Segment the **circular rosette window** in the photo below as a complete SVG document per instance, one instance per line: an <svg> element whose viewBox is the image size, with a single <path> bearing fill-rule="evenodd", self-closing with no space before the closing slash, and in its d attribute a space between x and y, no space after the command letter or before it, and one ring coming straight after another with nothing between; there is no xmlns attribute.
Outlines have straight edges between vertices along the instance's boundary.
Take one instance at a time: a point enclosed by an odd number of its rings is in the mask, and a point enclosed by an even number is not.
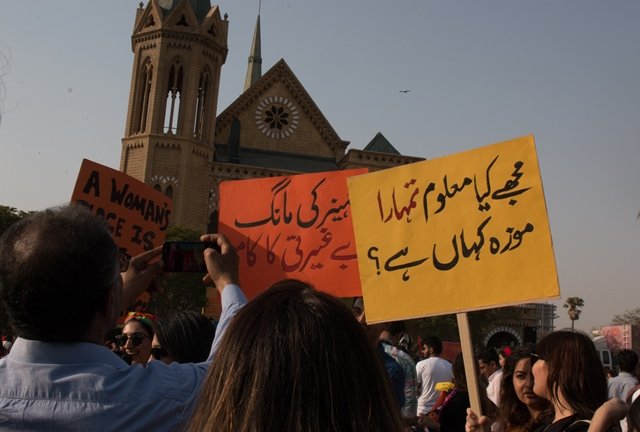
<svg viewBox="0 0 640 432"><path fill-rule="evenodd" d="M295 132L299 122L299 116L298 111L294 104L285 97L275 96L270 96L261 101L258 105L255 114L256 125L261 132L267 136L274 139L280 139L288 137Z"/></svg>

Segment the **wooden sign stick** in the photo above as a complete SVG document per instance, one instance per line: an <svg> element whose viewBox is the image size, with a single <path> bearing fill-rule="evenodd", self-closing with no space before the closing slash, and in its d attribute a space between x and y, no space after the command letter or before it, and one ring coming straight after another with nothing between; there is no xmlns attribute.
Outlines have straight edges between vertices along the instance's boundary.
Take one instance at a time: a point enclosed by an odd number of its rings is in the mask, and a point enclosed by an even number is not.
<svg viewBox="0 0 640 432"><path fill-rule="evenodd" d="M476 368L476 362L471 339L467 314L465 312L456 314L464 362L464 366L470 405L475 414L479 417L482 415Z"/></svg>

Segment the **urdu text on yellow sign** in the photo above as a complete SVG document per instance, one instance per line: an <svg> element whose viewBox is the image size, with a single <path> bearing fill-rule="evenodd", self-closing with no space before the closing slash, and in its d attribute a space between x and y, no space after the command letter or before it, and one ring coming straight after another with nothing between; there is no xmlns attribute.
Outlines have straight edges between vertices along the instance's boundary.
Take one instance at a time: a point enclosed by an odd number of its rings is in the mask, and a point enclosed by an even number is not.
<svg viewBox="0 0 640 432"><path fill-rule="evenodd" d="M559 289L551 236L533 136L528 136L454 155L353 177L348 179L361 282L368 320L375 322L460 312L559 297Z"/></svg>

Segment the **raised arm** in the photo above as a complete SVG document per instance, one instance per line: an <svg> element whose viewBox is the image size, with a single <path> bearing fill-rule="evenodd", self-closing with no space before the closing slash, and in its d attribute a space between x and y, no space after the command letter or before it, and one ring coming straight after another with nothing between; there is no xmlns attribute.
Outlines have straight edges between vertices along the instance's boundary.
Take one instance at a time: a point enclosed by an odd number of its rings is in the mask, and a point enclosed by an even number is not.
<svg viewBox="0 0 640 432"><path fill-rule="evenodd" d="M213 283L221 295L222 307L222 311L208 361L211 361L217 350L218 346L226 328L231 320L237 312L247 301L238 284L239 282L238 272L239 262L237 252L233 246L224 235L218 234L209 234L201 236L201 241L216 243L220 248L220 253L212 248L208 248L203 252L208 273L202 280L207 284Z"/></svg>
<svg viewBox="0 0 640 432"><path fill-rule="evenodd" d="M162 253L162 248L161 246L138 255L132 258L126 271L122 273L123 287L122 310L132 305L141 294L150 287L154 279L161 271L164 263L158 258Z"/></svg>

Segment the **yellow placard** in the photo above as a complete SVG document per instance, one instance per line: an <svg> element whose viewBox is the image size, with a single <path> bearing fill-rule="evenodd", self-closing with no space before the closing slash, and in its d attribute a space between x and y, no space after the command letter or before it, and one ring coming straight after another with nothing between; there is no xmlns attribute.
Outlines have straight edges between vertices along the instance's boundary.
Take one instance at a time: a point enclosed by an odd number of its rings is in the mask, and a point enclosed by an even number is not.
<svg viewBox="0 0 640 432"><path fill-rule="evenodd" d="M495 307L559 297L559 288L551 237L538 162L533 137L528 136L450 156L416 163L349 178L348 182L362 287L368 321L383 321L421 317Z"/></svg>

